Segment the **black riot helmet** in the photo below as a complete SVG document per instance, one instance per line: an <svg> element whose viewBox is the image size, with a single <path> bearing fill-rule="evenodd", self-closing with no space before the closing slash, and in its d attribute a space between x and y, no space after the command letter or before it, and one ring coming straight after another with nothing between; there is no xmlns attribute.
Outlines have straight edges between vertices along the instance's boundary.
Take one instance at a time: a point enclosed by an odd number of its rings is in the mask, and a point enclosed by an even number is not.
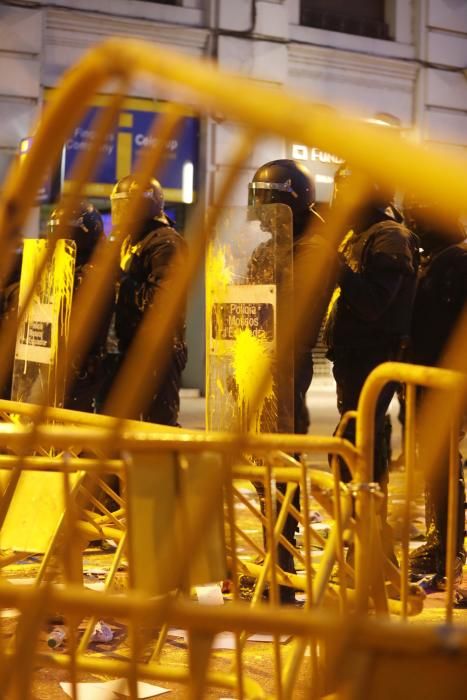
<svg viewBox="0 0 467 700"><path fill-rule="evenodd" d="M134 176L129 175L120 179L113 188L111 196L111 209L112 223L116 228L120 227L126 216L130 203L136 200L135 207L131 215L131 220L126 222L131 226L138 226L140 227L154 219L161 219L166 220L164 213L164 197L162 188L160 184L155 178L151 178L145 187L141 187Z"/></svg>
<svg viewBox="0 0 467 700"><path fill-rule="evenodd" d="M413 192L408 192L404 195L403 204L403 212L406 224L420 239L421 247L428 252L436 249L463 242L467 236L462 224L460 211L452 211L448 214L442 209L437 201L424 199Z"/></svg>
<svg viewBox="0 0 467 700"><path fill-rule="evenodd" d="M318 216L313 208L315 203L315 185L311 174L305 166L300 163L290 159L277 159L269 162L261 166L256 172L251 183L249 183L249 206L256 206L277 203L288 205L292 211L293 220L294 236L300 235L305 229L311 214Z"/></svg>
<svg viewBox="0 0 467 700"><path fill-rule="evenodd" d="M331 208L346 208L346 219L345 224L348 228L356 231L364 230L378 221L392 219L401 224L402 216L393 204L396 189L378 181L366 173L346 163L341 163L334 176L334 186L331 204ZM358 199L352 202L352 198L358 195Z"/></svg>
<svg viewBox="0 0 467 700"><path fill-rule="evenodd" d="M362 189L362 198L358 208L371 208L384 210L388 206L392 205L395 195L395 188L382 183L373 178L369 175L345 162L338 167L334 177L334 185L333 198L331 203L333 206L337 205L344 196L353 188Z"/></svg>
<svg viewBox="0 0 467 700"><path fill-rule="evenodd" d="M91 203L87 201L80 201L66 216L65 206L59 206L53 210L47 223L48 232L52 235L57 235L57 231L60 227L59 234L61 238L73 239L76 244L76 265L82 265L88 262L96 245L104 235L104 230L102 218L96 207Z"/></svg>

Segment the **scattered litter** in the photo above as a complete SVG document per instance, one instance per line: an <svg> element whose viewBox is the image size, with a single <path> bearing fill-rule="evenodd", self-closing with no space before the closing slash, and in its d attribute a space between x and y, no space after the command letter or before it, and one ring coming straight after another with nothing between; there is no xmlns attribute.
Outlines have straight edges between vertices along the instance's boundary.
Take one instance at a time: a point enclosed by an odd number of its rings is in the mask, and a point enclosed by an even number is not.
<svg viewBox="0 0 467 700"><path fill-rule="evenodd" d="M105 582L103 581L90 581L84 583L84 587L91 590L100 591L104 591L105 587Z"/></svg>
<svg viewBox="0 0 467 700"><path fill-rule="evenodd" d="M274 640L274 636L269 634L256 634L249 636L247 641L258 642L272 643ZM280 635L279 638L280 643L283 644L287 643L291 639L291 635Z"/></svg>
<svg viewBox="0 0 467 700"><path fill-rule="evenodd" d="M65 628L60 626L61 627L55 627L49 634L47 639L47 643L50 648L56 648L62 645L66 638L66 632Z"/></svg>
<svg viewBox="0 0 467 700"><path fill-rule="evenodd" d="M237 489L237 491L244 495L252 495L256 497L256 491L253 490L253 489L245 487L241 487Z"/></svg>
<svg viewBox="0 0 467 700"><path fill-rule="evenodd" d="M229 650L235 649L235 635L230 632L223 632L214 636L211 648L214 650L218 649ZM181 638L185 644L188 644L188 633L186 630L178 629L169 629L168 634L169 637Z"/></svg>
<svg viewBox="0 0 467 700"><path fill-rule="evenodd" d="M116 700L117 696L112 690L99 687L97 684L87 683L76 683L76 700ZM71 697L73 697L72 684L67 682L61 682L60 685L64 692Z"/></svg>
<svg viewBox="0 0 467 700"><path fill-rule="evenodd" d="M147 682L137 681L137 698L143 700L143 699L170 692L170 689L162 687ZM112 688L113 692L122 695L130 696L130 690L126 679L117 679L115 680L94 684L102 688Z"/></svg>
<svg viewBox="0 0 467 700"><path fill-rule="evenodd" d="M235 649L235 635L231 632L222 632L214 636L212 645L212 649ZM268 643L272 643L274 639L274 635L264 634L255 634L248 637L247 641ZM185 630L173 628L175 629L169 629L168 634L169 637L182 638L184 643L187 643L188 637L188 632ZM279 640L281 644L285 644L291 639L291 635L280 635Z"/></svg>
<svg viewBox="0 0 467 700"><path fill-rule="evenodd" d="M86 568L84 575L86 576L90 575L96 577L105 577L108 575L109 571L110 570L99 567L89 567L91 568Z"/></svg>
<svg viewBox="0 0 467 700"><path fill-rule="evenodd" d="M216 649L233 650L236 648L236 639L234 634L230 632L223 632L216 635L213 640L211 648L215 650Z"/></svg>
<svg viewBox="0 0 467 700"><path fill-rule="evenodd" d="M223 605L224 601L220 585L216 583L217 584L210 584L196 587L196 593L198 601L201 605Z"/></svg>
<svg viewBox="0 0 467 700"><path fill-rule="evenodd" d="M115 550L117 549L118 545L116 541L112 539L106 539L102 541L102 545L101 545L103 549L107 549L108 551Z"/></svg>
<svg viewBox="0 0 467 700"><path fill-rule="evenodd" d="M227 579L222 582L221 587L221 591L223 595L229 595L232 593L232 589L233 583L231 580Z"/></svg>
<svg viewBox="0 0 467 700"><path fill-rule="evenodd" d="M107 643L113 640L113 632L111 628L107 624L102 621L98 621L95 626L89 641L94 642Z"/></svg>
<svg viewBox="0 0 467 700"><path fill-rule="evenodd" d="M320 512L316 510L312 510L309 515L309 522L312 523L321 523L323 522L323 518L321 513Z"/></svg>
<svg viewBox="0 0 467 700"><path fill-rule="evenodd" d="M102 682L80 683L76 683L77 696L77 700L115 700L122 695L130 697L130 692L127 679L117 679L110 681ZM144 682L137 682L137 698L141 700L165 693L170 692L169 689ZM68 682L61 682L60 685L64 692L72 697L72 684Z"/></svg>
<svg viewBox="0 0 467 700"><path fill-rule="evenodd" d="M463 609L467 608L467 591L464 589L458 589L454 591L454 607L457 609Z"/></svg>

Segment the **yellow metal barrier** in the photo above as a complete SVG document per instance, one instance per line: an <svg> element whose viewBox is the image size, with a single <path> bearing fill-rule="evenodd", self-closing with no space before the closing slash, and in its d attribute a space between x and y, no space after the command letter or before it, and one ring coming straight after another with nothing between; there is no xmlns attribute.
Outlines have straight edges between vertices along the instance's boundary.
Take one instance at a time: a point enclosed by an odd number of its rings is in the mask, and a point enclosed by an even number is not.
<svg viewBox="0 0 467 700"><path fill-rule="evenodd" d="M225 577L222 561L228 564L232 576L234 602L241 597L236 584L240 571L258 579L250 608L257 609L264 582L270 583L270 604L275 605L277 584L291 585L307 592L306 610L330 606L347 614L354 609L353 568L344 562L342 531L352 538L353 528L351 491L328 474L299 465L291 466L284 450L333 453L343 456L354 471L357 457L356 449L342 438L315 438L310 436L254 435L237 436L191 432L167 431L135 423L117 437L111 427L115 420L96 416L97 425L0 425L0 439L18 454L39 446L61 450L60 456L0 456L3 469L52 470L65 481L65 507L49 539L35 584L50 582L58 575L50 565L58 551L64 566L62 573L69 586L82 580L80 556L87 542L100 530L120 541L103 589L111 598L117 567L127 558L129 591L134 590L142 601L155 595L162 600L155 626L160 628L158 641L152 653L153 660L142 668L88 657L87 647L96 619L95 608L79 604L66 615L71 658L55 653L52 658L36 657L43 663L122 676L188 682L185 669L172 666L169 673L161 664L174 596L181 603L194 585ZM339 503L340 517L325 542L310 524L309 506L292 512L303 527L308 545L303 552L291 548L304 573L292 575L282 571L275 562L275 552L292 491L287 491L277 523L270 515L273 511L271 494L266 519L241 490L240 484L263 479L268 493L275 481L287 482L293 488L300 483L307 504L313 499L333 517ZM232 673L206 673L213 634L190 627L190 614L182 624L191 633L189 651L198 668L191 683L235 688L245 697L263 697L259 688L245 670L249 652L245 647L250 624L238 631L236 659ZM72 487L73 475L98 472L126 473L126 497L117 524L125 523L121 531L95 523L96 515L88 512L84 519L79 496ZM292 697L299 669L307 665L304 653L311 642L313 686L318 689L324 668L317 649L323 640L297 635L284 654L278 636L285 634L281 624L276 624L271 661L276 696ZM140 634L141 619L129 614L126 621L132 640L131 659L138 659L157 634ZM243 526L234 502L246 505L258 522L257 533L266 527L268 548L257 545ZM221 551L224 539L213 504L222 502L221 489L224 488L227 517L226 553ZM43 597L37 592L37 604L42 612L54 600L55 588L45 587ZM242 540L262 557L260 566L241 555ZM232 629L223 609L217 616L216 632ZM254 453L264 458L266 466L251 465L242 455ZM410 615L420 611L423 598L416 594L410 598ZM15 649L20 653L21 627L17 625L16 646L9 646L5 664ZM313 540L324 548L319 561L314 562L311 545ZM39 635L46 621L37 608L35 635ZM71 456L72 445L86 445L86 456ZM377 599L368 604L382 611L389 610L385 594L383 604ZM83 615L89 616L80 640L76 634ZM331 581L334 565L339 562L339 583ZM54 417L65 419L70 412L54 410ZM23 514L24 525L31 527L32 516ZM389 609L398 613L399 603L394 599ZM97 615L106 615L106 597ZM9 672L5 678L5 691L12 678ZM14 497L7 512L16 511ZM193 479L201 479L198 489ZM82 422L92 423L92 416ZM99 457L88 457L94 451Z"/></svg>
<svg viewBox="0 0 467 700"><path fill-rule="evenodd" d="M456 395L465 393L467 384L467 375L454 371L392 362L380 365L369 375L361 394L358 407L356 445L358 454L357 467L358 478L364 483L370 483L372 479L371 467L374 444L374 420L376 404L381 390L388 382L395 381L407 385L407 398L405 459L406 479L404 536L402 551L402 587L401 591L403 616L407 615L408 575L408 556L410 513L410 506L416 459L416 442L415 387L423 387L440 390L444 393L446 402L455 401ZM448 524L446 569L447 575L446 598L446 622L453 623L454 582L455 538L458 505L456 484L458 480L458 423L456 420L450 432ZM356 570L366 571L370 568L369 551L363 544L358 553L361 558ZM369 501L365 499L360 502L359 517L365 521L369 512ZM425 438L426 431L420 433L420 439Z"/></svg>

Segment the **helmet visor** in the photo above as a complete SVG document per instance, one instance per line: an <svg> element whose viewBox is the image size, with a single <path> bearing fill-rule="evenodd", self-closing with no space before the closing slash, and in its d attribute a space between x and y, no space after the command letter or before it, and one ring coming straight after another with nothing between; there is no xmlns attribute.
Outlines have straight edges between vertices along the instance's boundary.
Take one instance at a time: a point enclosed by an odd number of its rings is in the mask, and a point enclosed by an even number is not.
<svg viewBox="0 0 467 700"><path fill-rule="evenodd" d="M121 226L131 205L135 207L132 220L138 220L141 213L142 198L153 199L153 194L151 190L141 192L137 191L133 192L123 192L112 194L110 198L111 202L111 215L112 225L117 228ZM135 200L140 200L140 204L133 204Z"/></svg>
<svg viewBox="0 0 467 700"><path fill-rule="evenodd" d="M249 183L249 193L248 202L249 206L253 206L276 203L284 203L283 193L287 193L295 197L298 195L293 191L291 180L288 180L282 183L270 182L253 182Z"/></svg>
<svg viewBox="0 0 467 700"><path fill-rule="evenodd" d="M129 198L127 194L116 194L111 196L111 219L113 227L119 227L125 215L125 211L127 210L129 202Z"/></svg>
<svg viewBox="0 0 467 700"><path fill-rule="evenodd" d="M51 236L72 237L75 230L83 227L83 222L82 217L76 219L72 218L66 220L57 215L49 219L47 223L48 232Z"/></svg>

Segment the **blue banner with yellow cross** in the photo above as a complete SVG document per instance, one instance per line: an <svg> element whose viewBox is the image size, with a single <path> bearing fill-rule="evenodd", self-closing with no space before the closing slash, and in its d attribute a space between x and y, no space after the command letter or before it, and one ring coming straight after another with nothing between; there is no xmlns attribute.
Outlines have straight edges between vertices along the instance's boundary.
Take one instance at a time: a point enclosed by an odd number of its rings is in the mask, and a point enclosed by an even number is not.
<svg viewBox="0 0 467 700"><path fill-rule="evenodd" d="M100 198L109 196L116 181L132 172L139 153L140 149L150 144L152 124L167 110L168 103L142 98L128 98L124 102L118 117L118 125L114 132L108 134L102 148L101 157L92 181L86 184L84 194L89 197ZM196 194L196 178L198 158L199 120L187 107L179 129L173 139L167 142L163 165L156 175L164 190L166 201L192 203ZM103 95L94 97L84 118L74 129L64 146L62 165L62 192L69 190L74 165L80 153L88 148L93 135L92 129L100 110L104 109L109 103L109 97ZM45 98L52 93L52 90L47 90Z"/></svg>

